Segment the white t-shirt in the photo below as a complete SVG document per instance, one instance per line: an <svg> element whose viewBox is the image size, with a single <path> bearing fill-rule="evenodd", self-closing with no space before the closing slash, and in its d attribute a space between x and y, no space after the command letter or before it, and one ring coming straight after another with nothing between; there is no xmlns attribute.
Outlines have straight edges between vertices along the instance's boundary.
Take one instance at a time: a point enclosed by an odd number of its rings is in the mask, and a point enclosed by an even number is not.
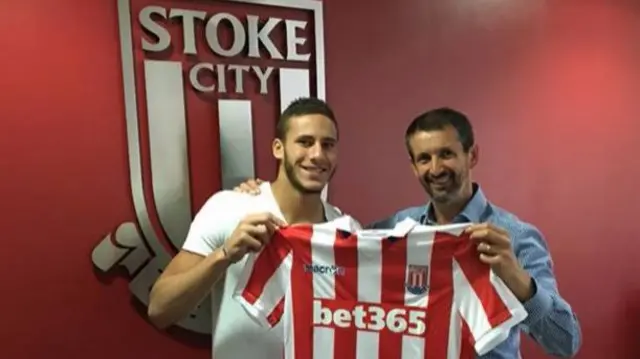
<svg viewBox="0 0 640 359"><path fill-rule="evenodd" d="M271 328L266 328L251 318L238 302L231 297L246 263L246 257L228 268L225 278L217 283L212 290L212 355L214 359L247 359L251 358L270 359L283 359L283 333L282 324ZM263 212L270 212L284 221L284 217L272 193L270 183L266 182L259 186L261 192L258 196L226 190L216 193L207 201L196 215L191 225L182 249L187 251L206 256L221 246L232 233L240 221L249 214ZM324 207L327 220L333 220L343 215L339 209L325 202Z"/></svg>

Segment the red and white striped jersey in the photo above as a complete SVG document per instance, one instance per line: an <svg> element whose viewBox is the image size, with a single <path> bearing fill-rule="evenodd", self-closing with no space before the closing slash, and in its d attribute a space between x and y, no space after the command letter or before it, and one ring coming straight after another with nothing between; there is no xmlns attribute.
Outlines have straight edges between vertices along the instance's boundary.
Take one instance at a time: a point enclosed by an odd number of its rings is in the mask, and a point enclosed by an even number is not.
<svg viewBox="0 0 640 359"><path fill-rule="evenodd" d="M369 230L347 231L337 228L333 222L315 225L295 225L280 229L262 251L250 255L234 296L252 316L266 326L272 326L284 319L284 350L286 359L449 359L472 358L486 353L506 339L510 330L528 316L524 307L489 267L479 261L475 245L462 232L469 224L441 226L424 226L407 219L391 230Z"/></svg>

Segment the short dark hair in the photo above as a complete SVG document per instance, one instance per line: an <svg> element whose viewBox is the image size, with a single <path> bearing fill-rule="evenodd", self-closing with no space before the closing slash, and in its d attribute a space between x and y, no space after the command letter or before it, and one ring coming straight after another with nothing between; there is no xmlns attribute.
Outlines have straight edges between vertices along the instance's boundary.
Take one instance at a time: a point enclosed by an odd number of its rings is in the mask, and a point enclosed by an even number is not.
<svg viewBox="0 0 640 359"><path fill-rule="evenodd" d="M276 125L276 137L281 140L284 140L286 136L291 118L306 115L322 115L328 118L333 122L337 130L337 122L333 111L327 103L319 98L311 97L301 97L303 98L298 98L291 102L282 113Z"/></svg>
<svg viewBox="0 0 640 359"><path fill-rule="evenodd" d="M416 117L407 128L405 135L405 145L413 160L413 155L409 143L410 138L415 134L419 132L427 132L439 130L443 130L449 126L453 127L457 132L458 138L462 145L464 151L468 152L475 143L474 135L472 126L466 115L461 112L448 107L441 107L423 113Z"/></svg>

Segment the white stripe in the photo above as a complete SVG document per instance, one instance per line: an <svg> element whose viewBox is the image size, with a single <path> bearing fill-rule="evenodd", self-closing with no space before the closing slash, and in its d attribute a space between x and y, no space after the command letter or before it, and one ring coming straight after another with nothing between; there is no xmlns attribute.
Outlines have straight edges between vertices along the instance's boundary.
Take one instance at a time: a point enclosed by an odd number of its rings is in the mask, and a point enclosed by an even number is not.
<svg viewBox="0 0 640 359"><path fill-rule="evenodd" d="M422 308L426 314L429 298L429 287L430 282L429 277L434 236L434 231L425 227L416 227L407 236L407 264L405 278L405 282L409 280L409 265L428 266L428 271L426 275L425 282L427 286L427 292L417 295L405 290L405 306ZM424 355L425 345L425 341L424 337L418 337L404 334L402 342L402 359L420 358ZM418 319L423 323L427 322L427 314ZM409 322L407 328L416 328L416 325ZM422 326L423 331L422 334L426 333L426 326ZM408 321L411 319L407 317Z"/></svg>
<svg viewBox="0 0 640 359"><path fill-rule="evenodd" d="M292 267L292 253L289 253L284 259L273 275L269 279L264 287L264 289L256 306L260 303L264 308L265 314L270 314L276 307L279 302L285 295L291 276L290 272Z"/></svg>
<svg viewBox="0 0 640 359"><path fill-rule="evenodd" d="M254 178L254 159L253 138L251 101L247 100L218 100L218 108L221 162L222 184L222 189L231 189L248 178Z"/></svg>
<svg viewBox="0 0 640 359"><path fill-rule="evenodd" d="M316 266L335 266L334 244L336 235L336 229L329 226L314 226L313 233L311 239L311 255L312 263L304 263ZM333 359L334 332L334 328L316 327L313 330L313 359ZM335 278L333 274L313 273L313 290L314 298L336 300L335 282ZM313 313L314 317L319 314Z"/></svg>
<svg viewBox="0 0 640 359"><path fill-rule="evenodd" d="M334 350L335 338L334 329L326 327L315 327L313 331L313 359L334 359ZM340 359L339 357L336 359Z"/></svg>
<svg viewBox="0 0 640 359"><path fill-rule="evenodd" d="M336 232L335 228L315 226L313 232L311 239L311 257L312 263L304 263L310 265L331 267L335 267L335 260L333 244L335 241ZM333 300L336 298L335 285L335 279L334 275L317 272L313 274L313 290L314 298L323 299L329 299Z"/></svg>
<svg viewBox="0 0 640 359"><path fill-rule="evenodd" d="M358 237L358 269L357 273L358 279L358 302L381 303L382 281L382 236L379 234L361 232ZM379 351L379 333L361 330L357 330L356 359L378 359Z"/></svg>
<svg viewBox="0 0 640 359"><path fill-rule="evenodd" d="M460 293L454 279L453 304L450 313L448 340L447 358L454 359L459 359L461 351L462 324L458 306ZM453 262L454 278L455 276L455 271L460 268L454 258Z"/></svg>
<svg viewBox="0 0 640 359"><path fill-rule="evenodd" d="M151 165L153 194L160 221L169 238L175 244L186 236L191 220L191 210L186 118L182 66L182 62L144 60L146 102L148 115L150 163Z"/></svg>
<svg viewBox="0 0 640 359"><path fill-rule="evenodd" d="M290 103L296 99L302 97L308 97L310 93L310 74L308 69L284 68L279 68L279 84L280 104L281 112L283 112Z"/></svg>
<svg viewBox="0 0 640 359"><path fill-rule="evenodd" d="M285 359L294 359L295 349L295 337L294 318L295 314L293 311L293 305L292 286L288 284L285 299L285 311L281 323L272 330L279 336L284 344L284 349Z"/></svg>

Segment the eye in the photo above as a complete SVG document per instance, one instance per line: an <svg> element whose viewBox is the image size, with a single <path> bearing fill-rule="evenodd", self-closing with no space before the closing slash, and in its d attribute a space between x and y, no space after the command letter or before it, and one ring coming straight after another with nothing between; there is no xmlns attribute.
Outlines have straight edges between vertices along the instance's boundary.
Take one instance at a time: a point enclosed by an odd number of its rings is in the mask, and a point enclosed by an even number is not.
<svg viewBox="0 0 640 359"><path fill-rule="evenodd" d="M453 151L446 149L441 151L440 156L444 159L452 158L455 157L455 153Z"/></svg>
<svg viewBox="0 0 640 359"><path fill-rule="evenodd" d="M430 160L430 156L424 154L419 156L418 157L416 161L416 162L420 164L427 164Z"/></svg>
<svg viewBox="0 0 640 359"><path fill-rule="evenodd" d="M309 147L313 146L314 142L312 139L306 138L301 138L297 140L297 143L303 146L304 147Z"/></svg>
<svg viewBox="0 0 640 359"><path fill-rule="evenodd" d="M336 142L332 142L328 141L329 142L324 142L323 144L323 148L327 150L330 149L334 148L336 144L334 143Z"/></svg>

